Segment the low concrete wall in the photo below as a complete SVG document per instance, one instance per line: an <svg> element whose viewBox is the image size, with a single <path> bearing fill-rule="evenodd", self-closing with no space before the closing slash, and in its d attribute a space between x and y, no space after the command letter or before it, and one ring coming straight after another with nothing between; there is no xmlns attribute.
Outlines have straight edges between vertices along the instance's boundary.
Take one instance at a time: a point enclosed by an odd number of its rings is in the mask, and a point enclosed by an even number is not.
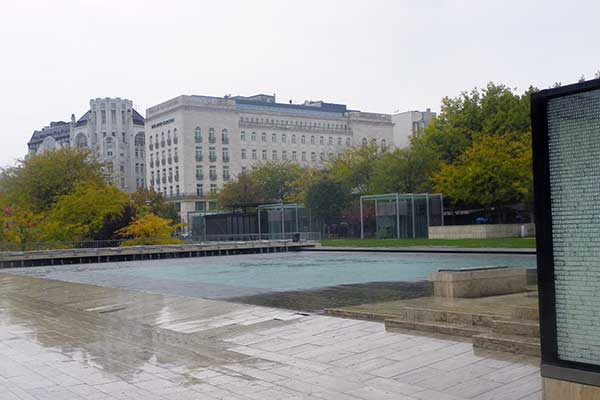
<svg viewBox="0 0 600 400"><path fill-rule="evenodd" d="M473 298L514 293L523 292L527 290L527 270L523 268L490 268L488 269L476 269L450 270L430 273L428 279L434 284L434 297L459 298Z"/></svg>
<svg viewBox="0 0 600 400"><path fill-rule="evenodd" d="M534 224L530 223L524 224L492 224L470 225L459 225L433 226L429 227L429 239L484 239L491 238L518 237L535 236L535 229Z"/></svg>
<svg viewBox="0 0 600 400"><path fill-rule="evenodd" d="M123 261L144 260L152 259L195 257L225 255L280 252L314 246L316 242L294 242L287 240L266 240L262 241L234 242L215 242L160 245L150 245L98 248L64 249L12 252L0 252L0 268L6 268L36 266Z"/></svg>

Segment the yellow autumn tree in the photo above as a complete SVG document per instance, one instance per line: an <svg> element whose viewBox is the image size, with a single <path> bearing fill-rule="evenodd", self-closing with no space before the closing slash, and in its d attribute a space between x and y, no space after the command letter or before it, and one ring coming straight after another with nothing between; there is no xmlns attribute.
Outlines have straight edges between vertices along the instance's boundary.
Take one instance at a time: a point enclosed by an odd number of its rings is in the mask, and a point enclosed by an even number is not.
<svg viewBox="0 0 600 400"><path fill-rule="evenodd" d="M129 239L122 243L122 246L150 245L163 244L178 244L184 242L172 236L181 225L174 225L171 220L159 217L153 214L145 214L143 217L135 219L130 225L117 231L120 236Z"/></svg>
<svg viewBox="0 0 600 400"><path fill-rule="evenodd" d="M18 250L22 251L29 250L35 250L35 243L44 239L44 233L42 228L42 224L44 220L44 215L35 213L26 209L15 207L5 206L0 213L0 246L1 250L13 251Z"/></svg>

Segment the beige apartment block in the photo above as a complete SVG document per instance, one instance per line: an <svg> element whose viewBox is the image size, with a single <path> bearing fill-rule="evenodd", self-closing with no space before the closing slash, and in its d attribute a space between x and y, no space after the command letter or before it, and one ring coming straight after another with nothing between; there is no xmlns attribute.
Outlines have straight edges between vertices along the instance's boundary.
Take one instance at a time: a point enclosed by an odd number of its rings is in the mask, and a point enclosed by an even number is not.
<svg viewBox="0 0 600 400"><path fill-rule="evenodd" d="M320 101L307 101L301 104L277 103L274 95L239 96L231 97L190 96L182 95L149 108L146 112L147 141L146 146L146 175L148 186L162 193L178 205L184 223L190 213L211 209L208 194L222 188L224 184L242 172L262 162L274 160L286 160L303 166L322 167L326 161L346 148L368 144L384 147L393 146L393 125L391 115L349 110L345 105L328 103Z"/></svg>

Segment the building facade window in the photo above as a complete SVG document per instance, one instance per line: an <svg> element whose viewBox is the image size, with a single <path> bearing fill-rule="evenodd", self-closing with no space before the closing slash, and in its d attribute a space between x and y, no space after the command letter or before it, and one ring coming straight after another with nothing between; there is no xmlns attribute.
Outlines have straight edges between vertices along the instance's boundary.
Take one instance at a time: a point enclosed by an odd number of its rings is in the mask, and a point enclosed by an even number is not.
<svg viewBox="0 0 600 400"><path fill-rule="evenodd" d="M346 146L349 147L351 146L351 140L352 139L348 138L346 140Z"/></svg>
<svg viewBox="0 0 600 400"><path fill-rule="evenodd" d="M209 143L213 144L216 143L216 139L215 132L214 128L209 128Z"/></svg>
<svg viewBox="0 0 600 400"><path fill-rule="evenodd" d="M291 142L292 144L296 144L296 136L294 133L291 137Z"/></svg>
<svg viewBox="0 0 600 400"><path fill-rule="evenodd" d="M287 151L283 150L282 153L282 160L287 160Z"/></svg>
<svg viewBox="0 0 600 400"><path fill-rule="evenodd" d="M212 162L216 162L217 158L216 155L216 151L215 147L210 147L209 150L209 161Z"/></svg>
<svg viewBox="0 0 600 400"><path fill-rule="evenodd" d="M246 141L246 135L245 131L241 131L240 136L240 140L242 141Z"/></svg>
<svg viewBox="0 0 600 400"><path fill-rule="evenodd" d="M328 139L328 143L329 145L333 145L333 138L331 135Z"/></svg>
<svg viewBox="0 0 600 400"><path fill-rule="evenodd" d="M277 160L278 159L278 155L277 150L273 150L272 153L272 158L273 160Z"/></svg>
<svg viewBox="0 0 600 400"><path fill-rule="evenodd" d="M196 180L202 181L204 179L203 172L203 166L196 166L196 172L195 170Z"/></svg>
<svg viewBox="0 0 600 400"><path fill-rule="evenodd" d="M225 181L229 181L230 179L230 175L229 166L223 166L223 180Z"/></svg>
<svg viewBox="0 0 600 400"><path fill-rule="evenodd" d="M216 166L212 165L209 168L209 179L212 180L216 180L217 178Z"/></svg>
<svg viewBox="0 0 600 400"><path fill-rule="evenodd" d="M317 159L317 157L316 152L311 152L311 161L316 161Z"/></svg>
<svg viewBox="0 0 600 400"><path fill-rule="evenodd" d="M277 137L275 133L273 133L272 136L272 142L275 143L277 142Z"/></svg>
<svg viewBox="0 0 600 400"><path fill-rule="evenodd" d="M203 195L203 184L197 184L196 187L196 195L202 197ZM198 208L197 206L196 209ZM197 202L196 204L198 204Z"/></svg>
<svg viewBox="0 0 600 400"><path fill-rule="evenodd" d="M229 137L227 129L223 129L221 133L221 140L222 144L229 144Z"/></svg>
<svg viewBox="0 0 600 400"><path fill-rule="evenodd" d="M284 143L286 143L287 142L287 138L286 134L282 134L281 138L281 142Z"/></svg>
<svg viewBox="0 0 600 400"><path fill-rule="evenodd" d="M256 160L257 158L257 151L256 149L252 149L252 159Z"/></svg>
<svg viewBox="0 0 600 400"><path fill-rule="evenodd" d="M196 143L202 143L201 127L197 127L195 128L194 139Z"/></svg>
<svg viewBox="0 0 600 400"><path fill-rule="evenodd" d="M302 135L301 138L301 144L305 144L306 143L306 139L304 135Z"/></svg>
<svg viewBox="0 0 600 400"><path fill-rule="evenodd" d="M306 152L303 151L301 156L301 160L304 161L306 161Z"/></svg>
<svg viewBox="0 0 600 400"><path fill-rule="evenodd" d="M203 161L203 157L202 146L196 146L195 149L195 160L200 162Z"/></svg>
<svg viewBox="0 0 600 400"><path fill-rule="evenodd" d="M245 159L247 158L246 153L246 149L241 149L241 159Z"/></svg>
<svg viewBox="0 0 600 400"><path fill-rule="evenodd" d="M267 150L262 150L262 158L263 160L267 160Z"/></svg>
<svg viewBox="0 0 600 400"><path fill-rule="evenodd" d="M256 132L252 132L251 135L251 141L256 141Z"/></svg>
<svg viewBox="0 0 600 400"><path fill-rule="evenodd" d="M266 142L267 141L266 137L266 133L264 131L261 135L261 140L262 142Z"/></svg>
<svg viewBox="0 0 600 400"><path fill-rule="evenodd" d="M362 145L365 146L369 143L368 142L366 138L363 138L362 141Z"/></svg>
<svg viewBox="0 0 600 400"><path fill-rule="evenodd" d="M313 144L314 146L315 142L315 136L311 136L311 144Z"/></svg>
<svg viewBox="0 0 600 400"><path fill-rule="evenodd" d="M212 193L216 193L217 191L217 185L215 184L211 184L210 187L210 192Z"/></svg>
<svg viewBox="0 0 600 400"><path fill-rule="evenodd" d="M342 145L342 137L338 137L337 143L339 147L340 146Z"/></svg>
<svg viewBox="0 0 600 400"><path fill-rule="evenodd" d="M324 137L322 136L320 136L319 140L319 144L322 145L324 144Z"/></svg>
<svg viewBox="0 0 600 400"><path fill-rule="evenodd" d="M297 153L296 151L292 151L292 160L295 161L297 160Z"/></svg>
<svg viewBox="0 0 600 400"><path fill-rule="evenodd" d="M225 162L229 162L230 160L228 148L223 148L222 151L222 161Z"/></svg>

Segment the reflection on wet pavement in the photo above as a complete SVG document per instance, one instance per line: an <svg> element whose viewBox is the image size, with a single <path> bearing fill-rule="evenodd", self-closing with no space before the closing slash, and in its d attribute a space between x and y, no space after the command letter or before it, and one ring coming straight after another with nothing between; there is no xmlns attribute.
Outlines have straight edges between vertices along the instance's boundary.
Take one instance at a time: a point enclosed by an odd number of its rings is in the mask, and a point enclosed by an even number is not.
<svg viewBox="0 0 600 400"><path fill-rule="evenodd" d="M385 332L382 324L314 315L303 315L292 311L193 298L170 296L27 277L0 274L0 399L364 399L541 399L538 360L522 356L482 352L474 353L470 344L438 337L427 337Z"/></svg>

